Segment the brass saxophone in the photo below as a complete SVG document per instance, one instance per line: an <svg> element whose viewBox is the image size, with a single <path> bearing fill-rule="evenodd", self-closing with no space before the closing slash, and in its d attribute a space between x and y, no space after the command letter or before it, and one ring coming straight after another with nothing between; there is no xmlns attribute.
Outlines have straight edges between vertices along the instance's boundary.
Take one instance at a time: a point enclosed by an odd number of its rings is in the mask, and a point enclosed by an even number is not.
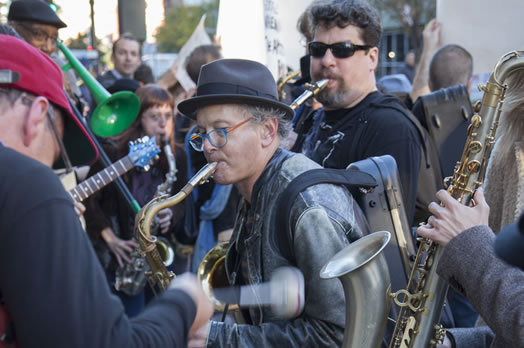
<svg viewBox="0 0 524 348"><path fill-rule="evenodd" d="M177 194L171 197L163 196L156 197L146 204L137 214L135 220L134 235L139 244L141 256L145 258L151 269L151 271L145 274L148 281L152 289L156 294L156 289L165 290L167 289L171 281L175 276L173 272L167 270L156 244L156 237L151 235L150 231L153 218L162 209L178 204L186 198L196 186L207 181L216 169L217 162L212 162L201 168Z"/></svg>
<svg viewBox="0 0 524 348"><path fill-rule="evenodd" d="M157 191L155 195L156 196L170 195L172 190L172 185L177 179L176 175L178 171L176 167L176 162L169 142L169 138L167 136L163 136L161 140L164 152L168 160L169 170L166 174L166 180L161 184L157 187Z"/></svg>
<svg viewBox="0 0 524 348"><path fill-rule="evenodd" d="M128 295L133 296L141 292L146 283L146 278L145 274L150 271L149 266L141 255L140 250L137 249L132 251L130 255L131 261L123 266L119 266L115 272L115 287L118 291L122 291ZM169 164L169 170L166 174L166 179L162 184L158 185L157 190L154 197L167 196L171 194L173 184L177 179L176 177L177 171L175 158L172 152L168 136L163 136L161 140L163 149ZM157 247L166 267L168 267L174 262L175 256L174 248L168 239L157 235L156 240ZM151 226L151 230L153 234L158 234L159 227L158 216L155 216Z"/></svg>
<svg viewBox="0 0 524 348"><path fill-rule="evenodd" d="M433 347L442 342L445 336L445 330L439 324L448 286L436 273L436 268L444 249L427 239L422 238L407 287L392 294L389 285L389 272L386 266L377 273L377 265L367 266L367 263L382 263L376 255L382 252L380 240L385 238L378 235L372 249L369 242L364 246L347 247L328 262L321 272L321 278L339 277L344 286L346 302L346 324L343 348L353 347L366 348L378 347L383 338L383 329L388 319L386 309L392 299L400 309L389 347L412 348L420 348ZM476 113L472 116L462 157L455 167L453 177L446 179L449 193L462 204L472 205L474 191L482 185L490 154L495 142L495 137L507 87L503 83L511 73L524 68L524 51L509 52L500 59L485 86L478 87L484 92L482 100L475 108ZM386 286L361 287L355 284L355 280L367 279L369 277L374 278L375 282L380 281ZM368 316L361 314L373 309L380 309L385 315ZM384 298L385 303L376 304ZM369 236L382 233L377 231ZM376 330L369 332L368 328Z"/></svg>
<svg viewBox="0 0 524 348"><path fill-rule="evenodd" d="M395 302L401 308L389 347L432 347L442 342L445 336L445 330L439 324L441 314L447 292L448 286L436 273L436 269L444 249L428 239L422 239L418 251L406 290L401 290L391 295ZM472 198L476 189L482 185L490 155L494 145L496 133L507 87L504 82L510 74L520 69L524 69L524 51L506 53L497 63L485 86L478 86L484 93L481 101L475 108L476 113L472 116L462 157L455 167L453 177L445 179L448 186L447 191L462 204L469 205L474 205Z"/></svg>
<svg viewBox="0 0 524 348"><path fill-rule="evenodd" d="M171 195L173 185L177 179L176 175L178 171L176 167L176 161L169 142L169 138L165 135L161 139L163 150L166 156L170 170L166 174L166 180L162 184L158 185L157 190L154 197L167 196ZM157 243L162 250L162 254L164 258L164 263L168 266L172 264L174 260L174 249L170 242L165 237L157 236ZM158 235L159 225L159 220L158 216L155 216L152 223L151 230L153 234Z"/></svg>

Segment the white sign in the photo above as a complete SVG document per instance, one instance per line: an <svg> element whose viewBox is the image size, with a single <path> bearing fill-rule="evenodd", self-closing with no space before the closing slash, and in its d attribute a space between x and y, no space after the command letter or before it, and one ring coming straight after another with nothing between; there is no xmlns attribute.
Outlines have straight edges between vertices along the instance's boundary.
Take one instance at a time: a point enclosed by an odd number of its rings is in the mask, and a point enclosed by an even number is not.
<svg viewBox="0 0 524 348"><path fill-rule="evenodd" d="M188 91L191 89L196 87L196 85L193 81L188 74L186 69L182 68L184 63L186 59L192 52L196 47L203 45L207 45L212 44L211 40L205 30L204 25L205 20L206 16L204 15L195 29L191 36L184 45L179 52L173 65L175 67L177 67L176 74L177 80L184 89L184 90Z"/></svg>
<svg viewBox="0 0 524 348"><path fill-rule="evenodd" d="M305 52L305 48L301 44L301 36L296 27L296 23L299 16L311 2L311 0L221 0L219 4L219 10L217 28L217 36L221 44L223 56L227 58L237 58L248 59L260 62L268 67L276 79L285 74L287 66L296 71L300 68L300 58Z"/></svg>

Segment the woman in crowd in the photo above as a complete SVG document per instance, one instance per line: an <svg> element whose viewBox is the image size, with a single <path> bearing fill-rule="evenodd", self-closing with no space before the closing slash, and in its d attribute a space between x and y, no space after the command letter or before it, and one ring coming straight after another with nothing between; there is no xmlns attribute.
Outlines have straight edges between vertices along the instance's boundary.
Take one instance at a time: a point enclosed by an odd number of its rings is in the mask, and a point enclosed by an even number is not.
<svg viewBox="0 0 524 348"><path fill-rule="evenodd" d="M172 95L164 89L154 85L147 85L135 90L141 104L139 114L133 124L120 135L104 145L104 149L113 162L127 155L129 142L145 136L156 137L157 144L162 150L157 161L153 162L148 172L139 166L124 175L124 180L132 195L141 207L143 206L158 194L176 194L186 182L187 172L186 158L183 147L175 145L174 134L174 101ZM133 316L140 312L145 305L144 284L128 288L119 283L123 275L130 276L129 272L136 256L133 252L138 245L133 239L133 230L135 213L119 193L115 184L111 184L95 194L86 201L86 217L87 229L102 264L106 271L111 287L122 300L128 315ZM185 208L183 203L161 210L157 215L158 234L172 240L176 230L183 227ZM90 169L91 176L104 168L99 164ZM165 151L166 143L172 154L172 158ZM140 273L136 272L136 278L140 279ZM166 193L166 188L171 191ZM115 273L117 277L115 285Z"/></svg>

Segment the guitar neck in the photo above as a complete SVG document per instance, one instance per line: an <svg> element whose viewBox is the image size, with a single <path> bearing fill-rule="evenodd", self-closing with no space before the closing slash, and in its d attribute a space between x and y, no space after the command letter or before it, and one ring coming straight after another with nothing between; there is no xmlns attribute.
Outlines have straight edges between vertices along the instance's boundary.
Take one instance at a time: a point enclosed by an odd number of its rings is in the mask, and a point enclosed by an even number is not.
<svg viewBox="0 0 524 348"><path fill-rule="evenodd" d="M71 190L69 192L75 202L81 202L93 194L115 180L115 179L124 174L134 167L134 165L128 155L108 167L87 179Z"/></svg>

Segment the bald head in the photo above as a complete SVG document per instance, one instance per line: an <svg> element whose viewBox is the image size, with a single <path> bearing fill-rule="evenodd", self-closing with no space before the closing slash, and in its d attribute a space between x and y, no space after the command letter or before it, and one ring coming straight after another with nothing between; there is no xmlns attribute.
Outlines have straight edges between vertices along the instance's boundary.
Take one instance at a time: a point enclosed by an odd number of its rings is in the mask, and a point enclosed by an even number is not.
<svg viewBox="0 0 524 348"><path fill-rule="evenodd" d="M442 46L433 56L430 64L429 77L429 86L432 91L461 84L468 85L472 75L473 65L473 60L471 54L466 50L460 46L453 44Z"/></svg>

